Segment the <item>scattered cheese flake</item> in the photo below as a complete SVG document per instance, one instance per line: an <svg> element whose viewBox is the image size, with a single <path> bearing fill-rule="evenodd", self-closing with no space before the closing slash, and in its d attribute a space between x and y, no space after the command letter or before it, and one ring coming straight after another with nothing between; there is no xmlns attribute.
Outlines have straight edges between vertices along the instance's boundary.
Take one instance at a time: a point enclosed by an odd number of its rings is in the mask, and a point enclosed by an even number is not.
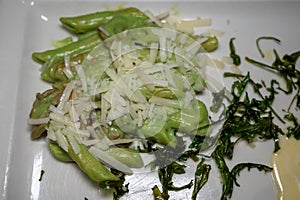
<svg viewBox="0 0 300 200"><path fill-rule="evenodd" d="M44 117L46 118L37 118L39 119L30 118L28 121L28 123L32 125L36 125L45 124L49 122L49 117Z"/></svg>
<svg viewBox="0 0 300 200"><path fill-rule="evenodd" d="M212 35L219 37L222 37L224 35L224 31L213 29L208 29L207 32Z"/></svg>

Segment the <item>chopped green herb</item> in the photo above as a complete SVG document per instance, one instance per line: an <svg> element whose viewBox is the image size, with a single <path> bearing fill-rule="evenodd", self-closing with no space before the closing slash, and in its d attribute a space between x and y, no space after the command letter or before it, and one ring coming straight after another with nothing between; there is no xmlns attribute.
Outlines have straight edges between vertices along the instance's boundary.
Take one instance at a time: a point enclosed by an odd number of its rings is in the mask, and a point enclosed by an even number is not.
<svg viewBox="0 0 300 200"><path fill-rule="evenodd" d="M201 189L207 182L209 177L210 169L211 171L211 166L207 164L204 163L204 159L202 159L202 160L197 166L195 174L194 183L194 188L192 194L192 198L190 199L195 200L196 198L198 193Z"/></svg>
<svg viewBox="0 0 300 200"><path fill-rule="evenodd" d="M163 195L159 189L157 185L156 185L152 188L154 199L155 200L166 200L166 199Z"/></svg>
<svg viewBox="0 0 300 200"><path fill-rule="evenodd" d="M236 176L239 176L239 174L243 169L247 168L249 171L251 168L255 168L259 170L259 171L270 172L272 171L272 168L268 166L260 164L250 163L240 163L236 165L235 165L231 171L232 176L234 177L234 181L237 186L240 186L237 181L236 178Z"/></svg>
<svg viewBox="0 0 300 200"><path fill-rule="evenodd" d="M113 200L118 200L124 195L129 192L128 185L129 187L129 183L125 184L125 174L117 170L113 169L111 169L111 172L118 177L119 177L120 181L116 182L114 186L113 187L115 191L113 193Z"/></svg>
<svg viewBox="0 0 300 200"><path fill-rule="evenodd" d="M278 39L274 37L270 36L264 36L257 38L256 43L257 48L259 52L263 59L264 57L264 55L261 49L259 42L262 40L272 40L276 42L276 43L280 43L281 41Z"/></svg>
<svg viewBox="0 0 300 200"><path fill-rule="evenodd" d="M256 66L268 69L274 72L280 76L281 77L282 77L286 84L286 89L281 88L283 87L279 87L277 88L287 94L292 94L293 90L299 88L300 84L300 72L296 67L296 62L300 55L300 51L293 53L289 55L287 54L282 57L284 58L280 58L276 50L274 50L275 58L274 62L270 65L254 60L248 57L245 58L246 60L247 61L255 66ZM299 93L297 95L299 98Z"/></svg>
<svg viewBox="0 0 300 200"><path fill-rule="evenodd" d="M233 60L233 64L236 64L234 65L239 66L241 63L240 56L236 54L235 47L233 43L233 40L236 38L231 38L230 41L229 45L230 49L230 56Z"/></svg>
<svg viewBox="0 0 300 200"><path fill-rule="evenodd" d="M193 186L193 182L191 181L187 184L179 187L175 186L174 185L172 179L174 174L184 174L185 172L185 165L180 165L179 163L175 162L172 163L162 168L159 168L158 173L159 179L162 185L162 188L161 197L163 197L163 199L169 199L169 195L168 192L171 191L179 191L185 189L189 189ZM158 193L157 189L155 189L156 191L154 192Z"/></svg>
<svg viewBox="0 0 300 200"><path fill-rule="evenodd" d="M42 181L42 179L44 175L45 171L43 170L41 170L40 174L39 181Z"/></svg>

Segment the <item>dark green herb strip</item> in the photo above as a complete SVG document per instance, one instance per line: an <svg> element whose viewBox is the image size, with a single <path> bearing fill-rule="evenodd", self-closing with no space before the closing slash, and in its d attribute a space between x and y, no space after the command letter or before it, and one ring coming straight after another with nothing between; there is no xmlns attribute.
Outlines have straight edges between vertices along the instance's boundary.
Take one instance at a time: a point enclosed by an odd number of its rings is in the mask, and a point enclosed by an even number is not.
<svg viewBox="0 0 300 200"><path fill-rule="evenodd" d="M113 193L113 200L118 200L127 193L129 192L129 183L125 184L125 174L117 170L113 169L111 169L111 172L115 175L121 180L117 182L116 181L114 186L113 184L113 187L115 191Z"/></svg>
<svg viewBox="0 0 300 200"><path fill-rule="evenodd" d="M233 63L237 66L239 66L241 63L240 56L236 54L235 49L235 47L233 41L235 38L231 38L230 41L229 45L230 49L230 56L233 60Z"/></svg>
<svg viewBox="0 0 300 200"><path fill-rule="evenodd" d="M298 123L298 119L296 118L294 114L289 112L289 113L284 116L284 118L292 123L292 125L291 125L287 128L287 132L288 131L286 135L288 136L286 137L294 136L295 139L300 140L300 124Z"/></svg>
<svg viewBox="0 0 300 200"><path fill-rule="evenodd" d="M247 168L248 170L248 171L253 168L255 168L259 170L259 171L270 172L272 171L272 168L268 166L262 164L250 163L240 163L236 165L235 165L231 171L231 174L234 179L234 181L237 186L240 186L237 181L237 175L238 177L240 173L243 169Z"/></svg>
<svg viewBox="0 0 300 200"><path fill-rule="evenodd" d="M280 43L281 41L278 39L274 37L270 36L264 36L257 38L256 43L257 48L259 52L263 59L264 57L264 55L259 44L260 41L263 40L272 40L276 42L276 43Z"/></svg>
<svg viewBox="0 0 300 200"><path fill-rule="evenodd" d="M274 96L276 92L274 88L274 84L278 84L278 82L271 81L271 88L268 88L270 95L269 97L264 97L260 91L260 90L263 86L261 84L257 83L251 79L249 73L246 76L232 73L228 72L226 72L225 74L224 72L224 77L233 77L240 78L247 77L247 78L249 82L253 87L255 93L257 93L262 100L261 101L257 101L255 102L259 102L260 105L257 105L261 107L259 108L266 107L264 108L268 107L277 118L283 123L285 123L285 122L275 111L272 107L272 104L275 97ZM265 111L265 109L262 110ZM241 86L236 86L239 87Z"/></svg>
<svg viewBox="0 0 300 200"><path fill-rule="evenodd" d="M165 199L162 193L159 189L157 185L156 185L152 188L154 199L155 200L165 200Z"/></svg>
<svg viewBox="0 0 300 200"><path fill-rule="evenodd" d="M233 192L234 183L236 183L236 177L242 169L247 168L245 167L262 169L265 171L270 171L271 169L263 165L253 163L239 164L230 171L226 163L225 158L232 159L235 145L237 141L244 140L250 143L255 142L254 138L258 137L265 140L273 139L275 143L274 151L279 150L278 138L278 134L283 134L282 130L277 125L273 123L273 113L272 104L276 94L277 94L275 86L279 84L275 81L271 81L270 87L267 87L265 82L257 83L252 80L249 73L246 75L241 75L229 73L225 73L224 77L230 77L238 79L232 84L231 93L233 98L226 110L225 115L225 119L217 145L212 155L212 157L215 161L221 175L223 186L221 199L227 199L231 197ZM246 89L247 86L252 86L255 92L259 94L259 99L249 98ZM269 94L269 96L264 96L260 93L260 89L264 87ZM222 104L221 100L214 102Z"/></svg>
<svg viewBox="0 0 300 200"><path fill-rule="evenodd" d="M184 174L185 172L185 165L178 164L177 162L174 162L162 168L159 168L158 173L159 179L162 185L162 190L161 195L164 199L168 199L169 197L168 191L179 191L185 189L189 189L193 186L193 182L191 181L187 184L179 187L175 186L174 185L172 179L174 174Z"/></svg>
<svg viewBox="0 0 300 200"><path fill-rule="evenodd" d="M229 169L225 161L224 156L223 149L224 149L223 145L218 145L212 154L212 157L215 161L220 173L222 180L222 191L221 200L225 200L231 197L233 192L233 187L234 179L231 174Z"/></svg>
<svg viewBox="0 0 300 200"><path fill-rule="evenodd" d="M39 180L37 181L42 181L43 175L44 177L45 171L43 170L41 170Z"/></svg>
<svg viewBox="0 0 300 200"><path fill-rule="evenodd" d="M194 188L192 194L192 200L196 200L197 195L198 193L201 189L207 182L209 177L210 169L211 171L211 166L207 164L204 163L204 159L202 159L200 163L197 166L195 174L194 184Z"/></svg>
<svg viewBox="0 0 300 200"><path fill-rule="evenodd" d="M277 89L279 89L287 94L291 94L293 91L293 89L299 88L300 82L300 71L296 69L296 62L300 55L300 51L298 51L289 55L284 55L282 59L279 56L276 50L274 50L275 58L274 62L270 65L254 60L248 57L245 58L247 62L248 62L256 66L268 69L274 72L284 79L286 84L286 89L284 89L280 87Z"/></svg>

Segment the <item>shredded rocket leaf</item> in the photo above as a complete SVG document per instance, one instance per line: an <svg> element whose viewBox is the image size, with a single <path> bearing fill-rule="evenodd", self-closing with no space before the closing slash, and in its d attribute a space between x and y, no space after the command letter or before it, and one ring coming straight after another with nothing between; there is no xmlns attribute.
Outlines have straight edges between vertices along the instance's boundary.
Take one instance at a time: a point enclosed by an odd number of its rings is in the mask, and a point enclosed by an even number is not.
<svg viewBox="0 0 300 200"><path fill-rule="evenodd" d="M202 160L197 166L195 174L194 183L194 188L193 190L191 199L194 200L196 200L197 196L197 195L203 186L207 183L209 177L210 169L211 171L211 166L207 164L204 163L204 159L202 159Z"/></svg>
<svg viewBox="0 0 300 200"><path fill-rule="evenodd" d="M259 52L262 57L263 58L264 58L264 54L260 46L260 41L263 40L271 40L275 41L275 42L280 44L281 41L278 39L274 37L270 36L264 36L257 38L256 43L257 48Z"/></svg>
<svg viewBox="0 0 300 200"><path fill-rule="evenodd" d="M230 49L230 57L231 57L233 61L233 65L234 64L237 66L239 66L241 63L240 57L237 53L236 55L235 47L233 41L235 38L231 38L230 41L229 45Z"/></svg>

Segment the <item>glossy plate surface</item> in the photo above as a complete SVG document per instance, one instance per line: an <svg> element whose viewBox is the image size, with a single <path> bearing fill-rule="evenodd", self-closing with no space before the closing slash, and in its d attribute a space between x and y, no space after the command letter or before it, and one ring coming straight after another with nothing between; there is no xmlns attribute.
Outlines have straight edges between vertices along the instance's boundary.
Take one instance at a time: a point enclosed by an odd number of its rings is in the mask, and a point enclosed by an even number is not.
<svg viewBox="0 0 300 200"><path fill-rule="evenodd" d="M218 51L214 53L214 57L229 56L229 49L228 45L230 38L235 37L235 43L238 54L243 57L248 56L254 58L260 57L255 45L256 38L263 36L273 36L281 39L281 46L271 42L265 42L264 49L276 48L280 54L291 53L300 49L299 2L245 1L241 2L223 1L189 1L185 2L167 1L138 1L126 2L112 1L108 3L104 1L11 1L1 0L0 5L0 25L1 29L0 38L0 128L1 132L0 149L0 199L41 199L45 200L62 199L111 199L111 194L100 191L95 184L88 180L75 165L58 162L49 153L47 144L44 140L30 141L30 128L27 124L28 117L34 98L35 93L41 92L50 86L42 82L39 76L39 65L31 60L32 52L51 48L51 40L57 40L70 35L60 25L58 19L62 16L73 16L93 12L122 4L126 6L135 6L143 10L149 9L155 14L177 8L182 18L192 19L198 16L212 18L212 26L201 29L206 30L210 28L224 31L224 35L220 39L220 45ZM241 187L235 187L232 199L242 199L246 200L259 199L275 200L277 193L271 174L266 174L253 170L249 172L242 172L239 181ZM252 161L269 164L273 146L272 142L258 142L254 149L241 142L236 149L232 163ZM129 177L131 193L123 199L153 199L151 189L158 181L156 174L139 173ZM217 172L215 167L210 176L210 181L198 195L198 199L219 199L221 190ZM271 74L250 66L243 59L243 64L240 69L244 72L250 70L253 78L257 80L274 78ZM190 192L183 191L178 193L171 193L171 199L189 199ZM194 172L190 171L186 175L179 177L175 183L179 185L187 183ZM275 106L280 109L287 100L285 96L282 96ZM46 170L42 181L38 181L41 170Z"/></svg>

